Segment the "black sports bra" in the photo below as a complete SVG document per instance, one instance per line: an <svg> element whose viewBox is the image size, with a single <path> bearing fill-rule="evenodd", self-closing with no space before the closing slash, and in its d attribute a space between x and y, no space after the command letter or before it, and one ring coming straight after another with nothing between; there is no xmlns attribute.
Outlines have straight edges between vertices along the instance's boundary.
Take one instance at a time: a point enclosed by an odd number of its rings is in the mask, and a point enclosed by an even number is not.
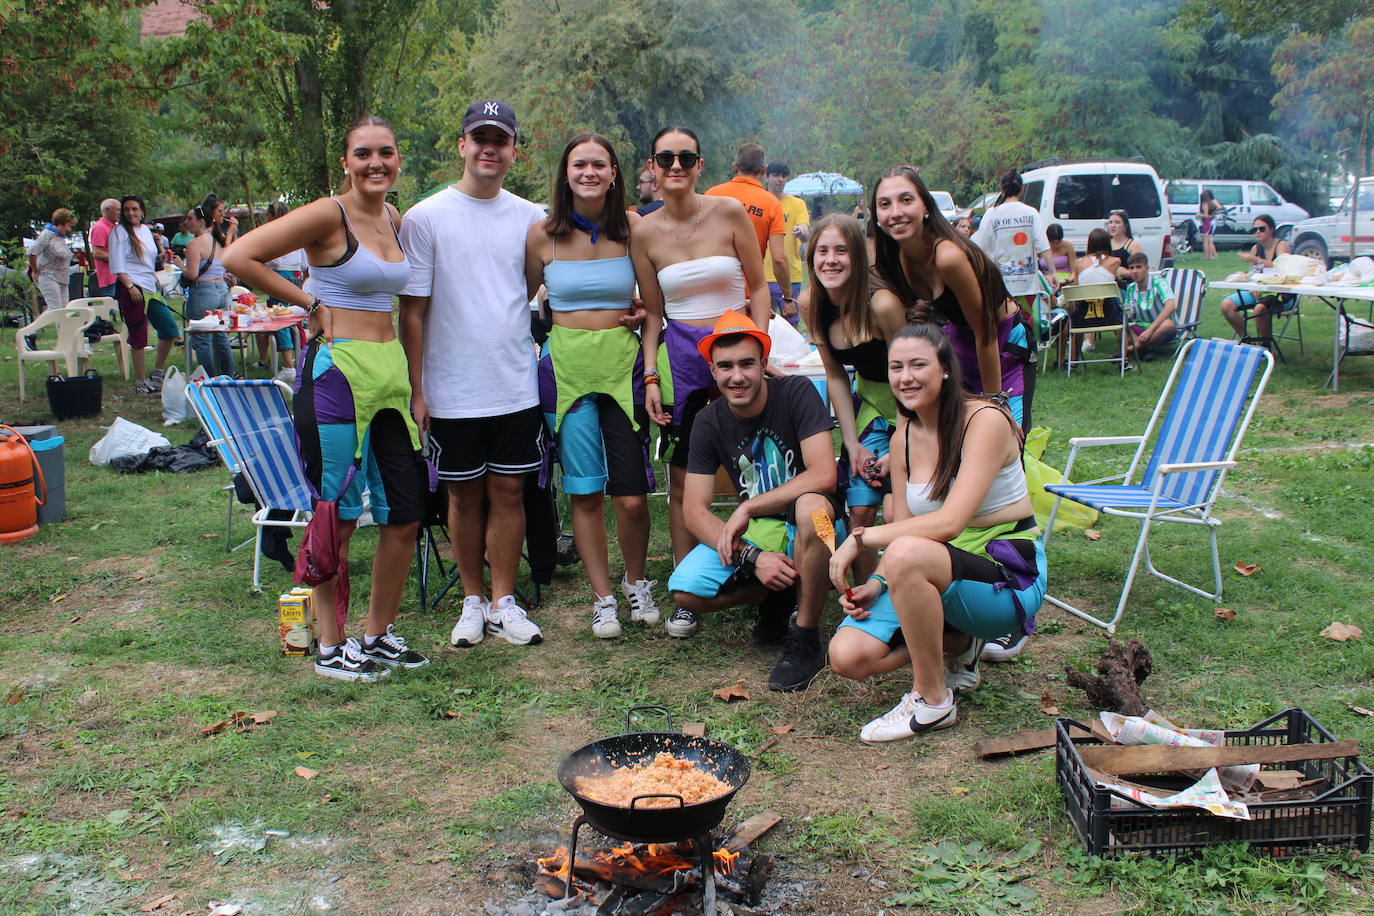
<svg viewBox="0 0 1374 916"><path fill-rule="evenodd" d="M837 347L830 340L830 329L839 317L838 309L832 304L828 302L821 307L821 328L822 336L834 357L843 364L852 365L859 376L869 381L882 383L888 381L887 362L887 344L883 339L875 337L848 348Z"/></svg>

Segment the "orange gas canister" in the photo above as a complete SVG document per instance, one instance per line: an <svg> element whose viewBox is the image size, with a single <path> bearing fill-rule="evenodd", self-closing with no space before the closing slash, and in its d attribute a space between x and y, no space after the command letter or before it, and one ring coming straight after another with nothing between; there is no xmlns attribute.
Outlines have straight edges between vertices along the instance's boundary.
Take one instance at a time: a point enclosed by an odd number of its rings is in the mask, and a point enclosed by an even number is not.
<svg viewBox="0 0 1374 916"><path fill-rule="evenodd" d="M9 433L0 440L0 543L18 541L37 533L37 506L46 501L46 484L43 500L36 500L34 481L35 472L42 484L42 474L35 456L26 439L11 427L0 425L0 429Z"/></svg>

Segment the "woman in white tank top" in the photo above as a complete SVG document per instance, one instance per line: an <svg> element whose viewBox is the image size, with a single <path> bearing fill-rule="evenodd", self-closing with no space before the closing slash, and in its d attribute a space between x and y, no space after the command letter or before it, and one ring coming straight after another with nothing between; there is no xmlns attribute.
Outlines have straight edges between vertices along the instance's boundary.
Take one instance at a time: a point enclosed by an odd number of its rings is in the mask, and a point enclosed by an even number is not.
<svg viewBox="0 0 1374 916"><path fill-rule="evenodd" d="M674 557L678 562L695 545L683 521L681 498L692 419L706 403L713 384L708 366L696 350L696 342L710 332L717 318L729 309L744 311L747 294L750 316L759 329L766 331L772 308L757 237L744 208L732 198L708 197L696 192L695 185L703 166L697 136L686 128L668 127L655 136L648 165L663 192L664 206L644 217L632 230L630 248L639 290L647 312L642 337L648 415L675 439L668 458L670 479L669 520ZM694 619L667 623L670 635L687 636L696 630ZM662 366L660 340L667 355Z"/></svg>

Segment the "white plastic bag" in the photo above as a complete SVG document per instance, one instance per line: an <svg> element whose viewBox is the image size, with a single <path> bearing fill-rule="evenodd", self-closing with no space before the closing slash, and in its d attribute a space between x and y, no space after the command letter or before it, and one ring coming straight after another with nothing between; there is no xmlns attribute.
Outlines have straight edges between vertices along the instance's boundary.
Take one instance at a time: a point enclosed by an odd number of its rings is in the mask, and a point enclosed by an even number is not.
<svg viewBox="0 0 1374 916"><path fill-rule="evenodd" d="M161 397L164 426L175 425L185 420L189 414L186 394L187 380L177 366L171 366L167 370L162 382Z"/></svg>
<svg viewBox="0 0 1374 916"><path fill-rule="evenodd" d="M809 354L812 348L805 338L784 318L774 313L769 323L768 332L772 342L769 359L773 364L794 364Z"/></svg>
<svg viewBox="0 0 1374 916"><path fill-rule="evenodd" d="M171 445L170 441L164 436L117 416L105 435L90 450L89 459L93 464L107 465L116 457L144 455L154 447Z"/></svg>

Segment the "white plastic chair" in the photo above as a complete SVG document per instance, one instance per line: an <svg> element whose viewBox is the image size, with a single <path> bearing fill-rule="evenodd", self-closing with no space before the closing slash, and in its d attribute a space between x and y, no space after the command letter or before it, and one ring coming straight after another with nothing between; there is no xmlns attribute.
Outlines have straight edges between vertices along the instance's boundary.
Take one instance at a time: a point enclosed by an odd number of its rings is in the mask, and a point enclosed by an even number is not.
<svg viewBox="0 0 1374 916"><path fill-rule="evenodd" d="M114 333L103 335L95 343L112 343L115 349L118 364L125 379L129 379L131 375L129 353L123 321L116 300L110 297L95 297L73 300L67 304L71 306L82 306L91 308L96 318L108 320L116 329Z"/></svg>
<svg viewBox="0 0 1374 916"><path fill-rule="evenodd" d="M82 331L95 320L95 312L90 307L69 305L63 308L44 311L31 323L15 330L15 343L18 356L18 382L20 403L25 400L25 362L40 361L52 363L50 372L55 374L56 363L60 361L65 364L66 374L70 377L79 375L83 370L82 362L86 359L87 353L86 341ZM52 349L28 350L25 345L24 338L52 325L57 325L57 341Z"/></svg>
<svg viewBox="0 0 1374 916"><path fill-rule="evenodd" d="M1079 483L1045 485L1045 490L1057 496L1042 537L1047 549L1061 500L1067 498L1109 515L1139 520L1140 533L1114 615L1107 622L1048 594L1045 600L1114 634L1123 613L1141 560L1151 574L1202 597L1218 600L1223 592L1216 531L1222 521L1211 514L1228 470L1236 466L1236 455L1274 365L1273 355L1263 348L1226 341L1194 339L1183 346L1142 436L1074 437L1063 477L1070 479L1078 452L1083 447L1136 444L1136 452L1126 473ZM1208 533L1213 579L1212 592L1166 575L1151 564L1148 536L1156 523L1179 523L1204 528ZM1142 466L1139 483L1131 483Z"/></svg>

